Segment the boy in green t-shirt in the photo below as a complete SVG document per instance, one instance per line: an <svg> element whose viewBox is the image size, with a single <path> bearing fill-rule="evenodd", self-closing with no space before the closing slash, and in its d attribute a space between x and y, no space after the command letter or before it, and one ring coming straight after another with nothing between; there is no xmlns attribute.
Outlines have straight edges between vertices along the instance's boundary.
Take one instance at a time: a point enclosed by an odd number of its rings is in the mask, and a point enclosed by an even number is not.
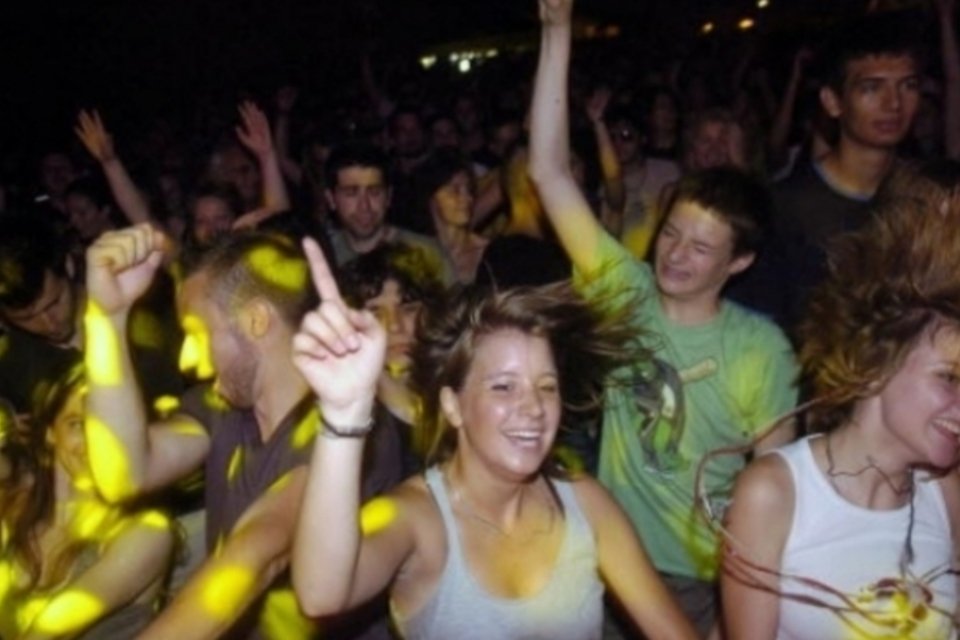
<svg viewBox="0 0 960 640"><path fill-rule="evenodd" d="M712 527L697 513L697 465L707 454L720 448L744 446L758 453L790 441L795 431L791 421L764 435L762 430L796 403L795 364L789 342L772 322L720 297L727 280L750 267L763 240L772 205L764 186L732 169L716 169L681 178L656 237L654 265L640 262L603 230L573 179L569 163L567 78L570 49L570 0L541 0L541 8L553 17L545 20L532 109L530 171L546 212L575 267L575 279L584 295L610 307L628 303L641 340L654 351L654 359L616 372L607 386L598 475L630 516L657 568L665 575L685 609L704 634L713 626L715 615L715 585L720 542ZM722 510L737 472L744 464L744 456L722 456L706 465L701 487L715 514Z"/></svg>

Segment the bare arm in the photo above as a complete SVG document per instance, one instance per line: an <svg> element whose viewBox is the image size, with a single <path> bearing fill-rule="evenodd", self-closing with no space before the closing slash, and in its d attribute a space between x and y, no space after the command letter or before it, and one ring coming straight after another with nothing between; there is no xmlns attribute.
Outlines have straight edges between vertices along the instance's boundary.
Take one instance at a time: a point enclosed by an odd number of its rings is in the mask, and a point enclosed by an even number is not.
<svg viewBox="0 0 960 640"><path fill-rule="evenodd" d="M276 481L268 491L248 508L219 551L207 559L170 604L141 636L140 640L166 640L173 638L180 640L210 639L221 637L259 595L263 593L288 565L290 549L299 505L302 499L307 469L298 467Z"/></svg>
<svg viewBox="0 0 960 640"><path fill-rule="evenodd" d="M106 129L98 112L95 110L91 112L80 111L75 132L91 155L98 161L108 182L114 199L131 224L150 223L157 224L150 211L148 204L131 178L119 157L116 153L112 137Z"/></svg>
<svg viewBox="0 0 960 640"><path fill-rule="evenodd" d="M582 505L596 536L600 572L609 589L623 606L637 627L643 631L644 636L652 639L667 638L696 638L696 632L658 575L625 513L604 488L591 478L585 478L575 483L578 501Z"/></svg>
<svg viewBox="0 0 960 640"><path fill-rule="evenodd" d="M87 307L84 318L85 334L84 358L88 376L87 416L85 422L88 453L95 482L102 495L110 501L122 500L171 483L198 467L208 452L209 439L201 427L188 417L175 418L167 423L148 428L147 416L132 364L126 330L130 311L134 303L148 288L163 257L166 238L147 223L119 231L105 233L87 250Z"/></svg>
<svg viewBox="0 0 960 640"><path fill-rule="evenodd" d="M234 223L234 228L252 228L276 214L290 209L290 201L273 141L269 123L263 111L251 102L244 102L238 107L243 125L236 128L238 139L256 156L262 177L263 191L261 207L242 216Z"/></svg>
<svg viewBox="0 0 960 640"><path fill-rule="evenodd" d="M298 96L298 90L292 86L283 86L277 92L275 100L277 110L274 125L277 152L282 173L288 180L297 185L303 184L303 169L292 157L291 153L290 130L290 116Z"/></svg>
<svg viewBox="0 0 960 640"><path fill-rule="evenodd" d="M772 124L768 139L768 149L771 161L776 164L782 165L786 162L788 153L787 146L789 135L792 127L798 93L803 76L804 67L812 55L811 51L804 47L795 54L792 64L791 73Z"/></svg>
<svg viewBox="0 0 960 640"><path fill-rule="evenodd" d="M743 471L737 481L726 522L727 540L721 578L721 598L727 637L737 639L762 640L776 638L779 615L779 580L776 573L781 568L783 551L791 524L794 496L792 482L785 464L777 455L771 455L756 460ZM743 615L748 610L751 615Z"/></svg>
<svg viewBox="0 0 960 640"><path fill-rule="evenodd" d="M314 281L322 302L318 309L306 315L293 344L294 362L317 395L327 424L354 432L355 436L339 437L327 427L316 439L294 545L292 569L294 587L303 610L312 616L336 613L373 596L386 587L413 546L405 517L393 518L386 528L370 536L363 536L360 525L360 474L364 437L368 432L377 381L383 366L385 347L385 332L370 312L349 309L342 300L328 265L316 244L308 239L305 245Z"/></svg>
<svg viewBox="0 0 960 640"><path fill-rule="evenodd" d="M542 25L541 48L535 80L531 112L530 175L537 188L543 207L567 254L580 272L591 273L600 266L596 250L599 234L604 232L574 180L570 167L569 138L569 115L567 84L571 44L571 22L572 0L540 0L540 12Z"/></svg>
<svg viewBox="0 0 960 640"><path fill-rule="evenodd" d="M604 115L612 94L608 88L600 87L589 97L586 107L586 113L593 127L597 145L599 162L608 214L603 221L604 226L608 232L617 237L621 234L626 194L623 181L622 170L609 130L604 119Z"/></svg>
<svg viewBox="0 0 960 640"><path fill-rule="evenodd" d="M130 522L119 535L107 544L105 550L95 563L80 574L48 601L21 640L62 639L73 637L102 618L138 598L162 579L171 560L173 540L169 519L159 512L151 511L130 516Z"/></svg>

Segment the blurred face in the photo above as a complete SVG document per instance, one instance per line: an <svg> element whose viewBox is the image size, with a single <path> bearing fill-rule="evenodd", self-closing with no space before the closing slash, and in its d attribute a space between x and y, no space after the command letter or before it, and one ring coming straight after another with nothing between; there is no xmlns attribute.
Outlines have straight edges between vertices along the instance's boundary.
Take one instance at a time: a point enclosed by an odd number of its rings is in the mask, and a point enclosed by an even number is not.
<svg viewBox="0 0 960 640"><path fill-rule="evenodd" d="M352 166L341 169L337 172L337 183L332 191L327 191L328 203L336 212L346 232L355 239L362 240L372 238L381 232L384 226L385 217L390 203L390 192L385 184L383 175L380 169L375 167Z"/></svg>
<svg viewBox="0 0 960 640"><path fill-rule="evenodd" d="M455 123L451 120L443 118L436 121L431 125L431 144L433 148L438 149L444 148L451 149L457 149L460 145L460 135Z"/></svg>
<svg viewBox="0 0 960 640"><path fill-rule="evenodd" d="M729 123L717 121L706 121L699 126L693 137L687 156L687 165L692 170L700 170L731 165L731 160L729 150Z"/></svg>
<svg viewBox="0 0 960 640"><path fill-rule="evenodd" d="M76 176L72 162L66 155L59 153L47 154L41 161L40 172L40 181L45 190L51 195L58 196L64 193L68 186Z"/></svg>
<svg viewBox="0 0 960 640"><path fill-rule="evenodd" d="M475 460L486 467L516 480L524 480L537 473L552 447L560 421L561 409L558 375L550 346L546 339L513 329L503 329L479 338L473 359L460 391L444 388L441 397L444 413L451 425L458 430L457 456L463 459Z"/></svg>
<svg viewBox="0 0 960 640"><path fill-rule="evenodd" d="M490 141L489 145L490 149L500 157L505 158L509 152L514 146L518 140L522 132L520 123L516 122L509 122L503 124L496 128Z"/></svg>
<svg viewBox="0 0 960 640"><path fill-rule="evenodd" d="M35 302L22 309L2 309L2 315L5 322L24 331L35 335L53 344L60 345L67 345L76 333L77 310L77 297L74 285L64 276L57 275L48 270L45 274L41 291Z"/></svg>
<svg viewBox="0 0 960 640"><path fill-rule="evenodd" d="M207 276L201 272L190 277L184 282L178 297L178 302L182 326L184 331L184 342L180 358L180 368L185 371L192 370L199 379L214 379L214 389L235 408L250 408L253 404L258 355L254 346L229 319L226 312L210 298Z"/></svg>
<svg viewBox="0 0 960 640"><path fill-rule="evenodd" d="M232 228L235 217L228 204L220 198L213 196L204 196L195 201L192 213L193 219L193 235L196 242L203 245L212 243L215 239L224 234L229 233Z"/></svg>
<svg viewBox="0 0 960 640"><path fill-rule="evenodd" d="M90 471L87 453L84 426L85 405L83 387L78 387L69 396L61 411L57 414L52 425L48 426L48 440L54 452L56 460L74 481L89 479Z"/></svg>
<svg viewBox="0 0 960 640"><path fill-rule="evenodd" d="M393 135L393 142L396 153L401 157L416 157L423 152L425 141L424 131L419 119L413 113L401 113L394 122Z"/></svg>
<svg viewBox="0 0 960 640"><path fill-rule="evenodd" d="M876 396L883 424L890 437L890 443L904 451L907 463L926 465L944 469L956 464L960 450L960 335L956 327L942 327L937 330L927 332L908 353L900 367Z"/></svg>
<svg viewBox="0 0 960 640"><path fill-rule="evenodd" d="M223 177L234 186L245 204L254 205L260 201L262 184L259 170L247 154L238 149L228 149L221 155Z"/></svg>
<svg viewBox="0 0 960 640"><path fill-rule="evenodd" d="M474 201L473 186L469 176L465 171L456 174L433 195L432 206L439 219L450 226L465 227L469 224L472 218L472 209Z"/></svg>
<svg viewBox="0 0 960 640"><path fill-rule="evenodd" d="M919 79L915 62L911 56L869 56L847 62L845 83L842 96L837 96L832 89L824 89L821 96L824 107L829 115L839 120L842 136L860 145L878 148L888 148L896 146L909 132L920 102Z"/></svg>
<svg viewBox="0 0 960 640"><path fill-rule="evenodd" d="M676 300L694 301L718 297L723 286L731 276L747 268L753 260L753 254L733 257L734 240L732 226L709 210L695 203L680 200L673 206L657 237L655 247L655 272L658 289L663 296Z"/></svg>
<svg viewBox="0 0 960 640"><path fill-rule="evenodd" d="M401 286L396 280L389 279L385 282L379 295L366 301L364 307L375 315L387 332L387 345L386 368L393 374L404 373L410 366L410 351L414 343L414 333L421 304L415 301L404 301Z"/></svg>
<svg viewBox="0 0 960 640"><path fill-rule="evenodd" d="M649 123L651 131L664 132L672 132L676 130L679 118L675 103L671 97L661 93L654 98L649 116Z"/></svg>
<svg viewBox="0 0 960 640"><path fill-rule="evenodd" d="M78 193L71 193L67 198L65 203L71 226L77 231L81 239L85 241L90 241L98 237L104 232L113 227L110 218L110 210L108 206L100 207L88 196Z"/></svg>
<svg viewBox="0 0 960 640"><path fill-rule="evenodd" d="M640 155L641 141L639 133L636 127L628 121L624 120L620 120L614 124L610 131L614 148L617 154L619 161L623 164L629 163L638 159Z"/></svg>

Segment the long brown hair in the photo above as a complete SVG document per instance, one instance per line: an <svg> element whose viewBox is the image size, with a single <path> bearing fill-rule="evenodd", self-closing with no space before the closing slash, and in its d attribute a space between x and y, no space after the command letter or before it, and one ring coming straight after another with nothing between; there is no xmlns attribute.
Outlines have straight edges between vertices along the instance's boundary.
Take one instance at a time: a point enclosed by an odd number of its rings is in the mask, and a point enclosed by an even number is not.
<svg viewBox="0 0 960 640"><path fill-rule="evenodd" d="M462 386L474 357L479 338L502 329L517 329L525 333L544 337L549 342L560 376L560 387L565 423L571 412L582 414L596 409L599 405L605 377L613 369L649 355L640 345L638 330L627 321L629 306L621 304L614 312L604 312L580 298L567 282L537 287L526 287L493 292L480 289L465 289L454 292L446 299L427 307L421 316L417 331L417 341L412 354L411 383L423 401L420 430L428 465L438 463L450 458L456 446L455 434L446 422L440 407L440 391L445 386L458 391Z"/></svg>

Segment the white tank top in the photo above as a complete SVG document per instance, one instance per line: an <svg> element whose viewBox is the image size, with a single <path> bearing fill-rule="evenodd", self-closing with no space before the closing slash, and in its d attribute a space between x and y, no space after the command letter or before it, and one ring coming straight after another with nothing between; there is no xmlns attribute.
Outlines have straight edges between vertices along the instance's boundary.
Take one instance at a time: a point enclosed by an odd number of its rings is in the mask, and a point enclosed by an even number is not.
<svg viewBox="0 0 960 640"><path fill-rule="evenodd" d="M818 640L855 638L944 639L957 638L951 619L957 600L956 577L949 573L954 552L946 506L938 483L923 476L916 479L912 538L913 562L901 569L910 520L910 504L894 510L871 510L852 504L839 495L814 460L810 445L813 435L777 450L789 467L796 495L793 520L782 557L778 638L782 640Z"/></svg>

